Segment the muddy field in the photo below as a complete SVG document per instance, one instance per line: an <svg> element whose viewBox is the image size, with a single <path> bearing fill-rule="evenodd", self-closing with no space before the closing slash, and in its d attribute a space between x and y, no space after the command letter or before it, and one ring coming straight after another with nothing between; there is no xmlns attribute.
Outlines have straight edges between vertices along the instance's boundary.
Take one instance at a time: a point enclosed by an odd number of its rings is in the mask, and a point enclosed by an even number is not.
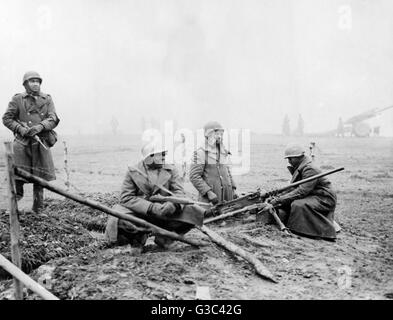
<svg viewBox="0 0 393 320"><path fill-rule="evenodd" d="M329 177L338 192L336 219L342 228L335 243L298 237L286 237L274 226L256 222L254 215L246 215L209 226L216 232L257 256L279 281L275 284L259 278L249 264L212 244L198 249L179 242L167 252L157 248L150 237L142 255L133 255L128 246L107 248L101 239L105 216L48 192L48 205L41 217L25 217L21 220L23 237L28 240L29 232L40 232L38 225L35 229L27 224L35 223L44 225L57 224L57 229L48 227L42 236L42 246L59 248L68 255L59 254L57 259L50 256L51 250L43 250L42 255L49 257L44 265L29 273L35 280L43 279L43 274L48 276L45 283L55 295L62 299L195 299L198 288L207 286L211 299L393 299L393 140L388 138L346 139L302 137L297 141L307 145L314 140L317 146L316 160L324 171L344 165L345 170ZM71 191L80 193L108 204L114 204L127 167L139 158L139 144L136 137L116 137L82 138L62 137L67 141ZM251 150L251 169L248 174L236 177L240 191L245 193L260 187L267 189L285 185L290 178L282 158L283 150L288 141L279 136L253 136ZM65 245L53 245L54 237L51 233L59 233L65 224L70 235L75 229L83 241L74 238L75 246L68 252ZM60 140L53 150L58 179L55 183L65 188L63 144ZM6 221L7 202L5 184L1 183L0 204L2 220ZM10 299L11 280L0 280L0 299ZM7 254L8 237L3 233L0 243L3 254ZM27 187L23 205L31 206L31 186ZM194 230L187 235L191 238L208 239L201 232ZM4 183L4 155L0 153L1 179ZM187 181L186 188L191 197L196 197L196 192ZM26 299L38 299L32 292L26 292ZM29 243L26 239L24 250L29 251Z"/></svg>

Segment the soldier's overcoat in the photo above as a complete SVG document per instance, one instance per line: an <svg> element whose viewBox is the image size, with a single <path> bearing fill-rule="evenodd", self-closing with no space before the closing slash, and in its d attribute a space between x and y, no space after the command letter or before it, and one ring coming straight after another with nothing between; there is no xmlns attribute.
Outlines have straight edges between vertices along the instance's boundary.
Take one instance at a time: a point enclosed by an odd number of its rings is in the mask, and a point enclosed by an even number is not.
<svg viewBox="0 0 393 320"><path fill-rule="evenodd" d="M190 169L189 178L194 187L199 191L199 201L209 202L206 193L210 190L214 192L217 195L219 202L228 201L233 200L234 190L236 186L231 173L229 158L229 152L223 148L218 156L218 152L212 152L206 148L200 147L194 153Z"/></svg>
<svg viewBox="0 0 393 320"><path fill-rule="evenodd" d="M333 223L334 219L334 213L336 205L336 194L330 182L326 176L301 185L293 190L279 197L279 200L283 207L289 207L290 212L288 217L287 226L291 231L310 236L333 239L336 238L336 231ZM319 174L321 171L306 155L303 160L293 172L291 183Z"/></svg>

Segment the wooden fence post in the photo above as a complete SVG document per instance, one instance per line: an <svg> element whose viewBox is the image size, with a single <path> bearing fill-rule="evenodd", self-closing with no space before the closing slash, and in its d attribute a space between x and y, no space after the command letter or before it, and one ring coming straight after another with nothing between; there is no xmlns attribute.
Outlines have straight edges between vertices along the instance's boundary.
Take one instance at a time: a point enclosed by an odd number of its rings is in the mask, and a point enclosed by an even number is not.
<svg viewBox="0 0 393 320"><path fill-rule="evenodd" d="M19 245L19 236L20 228L18 216L18 209L17 205L15 184L14 167L14 162L12 146L12 142L5 142L5 151L7 170L8 194L10 214L10 229L11 247L11 251L12 263L19 268L21 268L21 257ZM23 300L23 285L18 279L14 277L14 285L15 291L14 295L16 300Z"/></svg>
<svg viewBox="0 0 393 320"><path fill-rule="evenodd" d="M70 184L70 176L68 166L68 151L66 143L66 141L63 141L64 147L64 168L66 175L66 180L65 184L67 188L67 190L69 190Z"/></svg>

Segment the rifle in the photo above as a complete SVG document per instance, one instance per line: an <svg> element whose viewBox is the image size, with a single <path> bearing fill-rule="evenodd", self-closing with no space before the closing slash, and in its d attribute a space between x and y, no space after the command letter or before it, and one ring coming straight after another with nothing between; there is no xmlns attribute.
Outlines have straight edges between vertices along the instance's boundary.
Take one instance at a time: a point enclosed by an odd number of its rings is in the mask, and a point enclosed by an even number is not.
<svg viewBox="0 0 393 320"><path fill-rule="evenodd" d="M339 168L335 169L322 173L313 176L296 182L283 187L266 192L257 191L234 200L218 204L212 208L212 210L215 216L204 221L205 224L232 216L236 215L236 214L248 211L257 210L259 211L263 209L267 200L271 197L282 193L290 189L295 188L300 185L320 178L334 173L340 171L344 170L344 166ZM274 218L279 225L281 230L287 229L283 225L278 216L272 212ZM247 205L243 206L245 202Z"/></svg>
<svg viewBox="0 0 393 320"><path fill-rule="evenodd" d="M47 146L43 143L39 136L35 135L32 138L38 142L45 150L48 150ZM27 126L27 124L21 121L17 120L18 123L24 127L24 128L28 129L31 128Z"/></svg>
<svg viewBox="0 0 393 320"><path fill-rule="evenodd" d="M194 205L206 206L211 207L211 204L206 202L201 202L192 200L188 198L179 197L173 196L162 196L158 194L159 195L154 195L149 198L149 201L158 202L166 202L168 201L174 203L186 205Z"/></svg>

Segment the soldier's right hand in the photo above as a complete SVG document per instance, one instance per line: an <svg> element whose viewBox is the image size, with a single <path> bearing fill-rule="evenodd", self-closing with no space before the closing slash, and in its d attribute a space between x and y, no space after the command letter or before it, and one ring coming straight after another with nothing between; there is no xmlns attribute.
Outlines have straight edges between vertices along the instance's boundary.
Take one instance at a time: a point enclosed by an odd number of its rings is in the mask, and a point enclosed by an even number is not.
<svg viewBox="0 0 393 320"><path fill-rule="evenodd" d="M218 202L218 198L216 194L210 190L209 190L206 195L207 195L208 200L214 204L217 204Z"/></svg>
<svg viewBox="0 0 393 320"><path fill-rule="evenodd" d="M167 216L172 214L175 213L176 209L176 207L173 203L169 202L166 202L162 204L156 203L152 203L149 208L149 212L155 215L160 216Z"/></svg>
<svg viewBox="0 0 393 320"><path fill-rule="evenodd" d="M29 129L24 127L21 125L19 125L18 129L17 127L17 132L23 137L25 137L27 133L29 130Z"/></svg>
<svg viewBox="0 0 393 320"><path fill-rule="evenodd" d="M163 208L163 204L157 203L153 203L149 205L148 213L150 213L158 216L162 215Z"/></svg>
<svg viewBox="0 0 393 320"><path fill-rule="evenodd" d="M37 124L39 125L35 125L31 127L30 127L26 134L28 137L32 137L40 133L44 128L45 127L41 124Z"/></svg>

